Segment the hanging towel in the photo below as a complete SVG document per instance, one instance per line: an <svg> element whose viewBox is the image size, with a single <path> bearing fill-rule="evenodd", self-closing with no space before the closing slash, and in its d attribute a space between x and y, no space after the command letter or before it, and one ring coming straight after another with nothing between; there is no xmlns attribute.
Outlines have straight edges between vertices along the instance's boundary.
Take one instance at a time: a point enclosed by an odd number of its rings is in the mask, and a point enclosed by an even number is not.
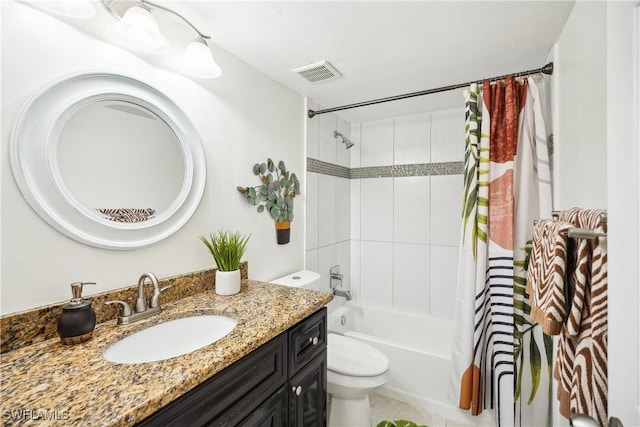
<svg viewBox="0 0 640 427"><path fill-rule="evenodd" d="M544 332L549 335L559 335L567 317L567 302L565 296L565 273L567 261L567 241L566 232L573 226L568 223L549 219L537 220L533 227L532 248L527 273L527 291L531 305L531 318L542 326Z"/></svg>
<svg viewBox="0 0 640 427"><path fill-rule="evenodd" d="M607 426L607 262L606 246L598 239L577 239L572 252L573 260L567 285L570 297L568 318L561 332L554 375L559 382L558 393L561 414L568 418L573 412L586 414L599 421L602 426ZM577 227L606 233L606 224L601 221L603 210L587 210L575 208L560 213L559 220L568 222Z"/></svg>

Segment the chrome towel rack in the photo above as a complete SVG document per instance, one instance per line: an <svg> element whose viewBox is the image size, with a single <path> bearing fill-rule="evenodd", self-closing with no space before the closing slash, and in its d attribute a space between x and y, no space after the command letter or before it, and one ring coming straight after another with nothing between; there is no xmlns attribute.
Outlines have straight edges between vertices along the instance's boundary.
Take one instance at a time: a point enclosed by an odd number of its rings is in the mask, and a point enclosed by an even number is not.
<svg viewBox="0 0 640 427"><path fill-rule="evenodd" d="M572 238L594 239L601 237L607 237L607 233L593 230L575 227L567 230L567 237ZM602 212L600 220L603 224L607 222L607 212ZM552 211L552 219L558 219L559 217L560 211Z"/></svg>

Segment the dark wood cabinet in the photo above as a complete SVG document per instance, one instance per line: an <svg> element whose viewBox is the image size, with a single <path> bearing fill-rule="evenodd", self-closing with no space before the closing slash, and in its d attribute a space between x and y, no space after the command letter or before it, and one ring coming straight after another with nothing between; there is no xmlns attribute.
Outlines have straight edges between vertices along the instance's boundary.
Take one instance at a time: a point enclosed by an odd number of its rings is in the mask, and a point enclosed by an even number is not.
<svg viewBox="0 0 640 427"><path fill-rule="evenodd" d="M326 348L310 363L302 368L295 376L290 379L289 400L289 426L294 427L326 426L326 365L327 361Z"/></svg>
<svg viewBox="0 0 640 427"><path fill-rule="evenodd" d="M290 328L288 332L289 376L293 375L312 360L316 356L326 349L327 332L326 315L326 307Z"/></svg>
<svg viewBox="0 0 640 427"><path fill-rule="evenodd" d="M326 373L327 365L326 342L327 338L326 323L326 308L300 322L289 330L288 338L289 372L289 427L320 427L326 425Z"/></svg>
<svg viewBox="0 0 640 427"><path fill-rule="evenodd" d="M321 427L326 425L326 307L318 311L207 380L139 423L135 426L260 426Z"/></svg>
<svg viewBox="0 0 640 427"><path fill-rule="evenodd" d="M287 425L288 411L288 401L287 385L280 388L275 394L270 397L257 408L247 417L237 425L240 427L281 427Z"/></svg>

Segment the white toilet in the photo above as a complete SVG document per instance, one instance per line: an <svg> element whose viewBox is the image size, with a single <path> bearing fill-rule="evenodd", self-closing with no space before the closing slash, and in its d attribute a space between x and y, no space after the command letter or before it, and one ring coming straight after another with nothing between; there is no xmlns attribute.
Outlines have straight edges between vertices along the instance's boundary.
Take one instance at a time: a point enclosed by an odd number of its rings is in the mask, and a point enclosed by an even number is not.
<svg viewBox="0 0 640 427"><path fill-rule="evenodd" d="M371 427L369 400L369 394L386 383L386 373L389 367L388 358L380 351L370 345L352 338L329 332L327 340L327 387L330 397L331 395L328 427ZM306 269L271 281L276 284L319 290L320 284L320 274Z"/></svg>
<svg viewBox="0 0 640 427"><path fill-rule="evenodd" d="M386 373L389 367L389 360L382 352L368 344L349 337L336 334L328 333L328 367L327 386L331 399L330 404L329 427L371 427L369 397L370 393L386 383Z"/></svg>

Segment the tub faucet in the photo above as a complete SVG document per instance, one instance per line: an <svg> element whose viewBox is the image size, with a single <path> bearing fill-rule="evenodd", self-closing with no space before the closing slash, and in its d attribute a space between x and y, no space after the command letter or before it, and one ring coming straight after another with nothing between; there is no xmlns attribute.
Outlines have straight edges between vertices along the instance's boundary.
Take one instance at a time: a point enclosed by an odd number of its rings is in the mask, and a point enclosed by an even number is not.
<svg viewBox="0 0 640 427"><path fill-rule="evenodd" d="M141 275L138 282L138 296L136 302L134 311L132 311L130 306L126 302L117 300L105 302L108 304L120 304L122 309L118 317L117 323L121 325L126 325L145 318L157 313L161 312L160 301L160 294L171 286L167 286L160 289L157 277L152 272L146 272ZM148 278L153 286L153 294L148 305L145 297L144 288L146 279Z"/></svg>
<svg viewBox="0 0 640 427"><path fill-rule="evenodd" d="M350 301L352 298L351 294L349 290L344 291L337 288L340 287L341 289L342 285L343 275L339 273L340 265L336 265L330 268L330 287L332 291L333 295L345 297L347 301Z"/></svg>
<svg viewBox="0 0 640 427"><path fill-rule="evenodd" d="M353 300L351 294L349 290L345 291L334 288L332 291L333 295L336 296L340 296L345 297L347 301Z"/></svg>

